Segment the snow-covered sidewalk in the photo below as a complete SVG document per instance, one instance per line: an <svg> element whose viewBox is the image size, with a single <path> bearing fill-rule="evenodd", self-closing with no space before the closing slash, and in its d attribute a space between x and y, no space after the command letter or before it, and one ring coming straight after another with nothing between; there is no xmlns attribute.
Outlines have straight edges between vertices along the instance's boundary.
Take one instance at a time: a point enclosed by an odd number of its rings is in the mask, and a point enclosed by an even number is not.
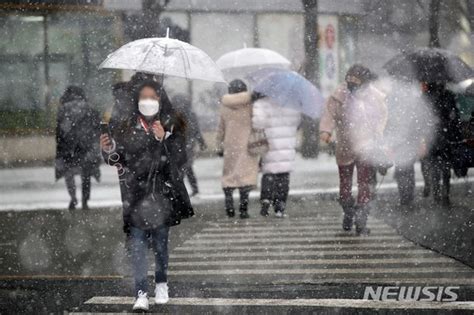
<svg viewBox="0 0 474 315"><path fill-rule="evenodd" d="M54 182L54 167L35 167L33 168L26 168L4 169L0 170L0 211L13 210L65 209L70 201L63 180ZM334 157L322 153L319 158L306 160L298 156L295 166L295 170L291 176L291 195L304 195L333 193L338 191L338 183L337 168ZM199 181L200 191L199 197L192 200L197 204L223 199L220 181L223 160L219 158L203 158L196 160L194 168ZM102 179L100 183L93 182L91 200L89 204L92 207L106 207L121 206L120 195L116 172L114 168L104 164L101 168L102 174ZM390 171L380 185L379 189L392 189L396 187L393 179L393 175ZM419 166L417 164L417 181L420 186L422 182ZM254 197L258 196L258 191L254 191L250 196ZM80 178L76 179L77 186L80 187ZM78 200L80 200L80 189L78 189Z"/></svg>

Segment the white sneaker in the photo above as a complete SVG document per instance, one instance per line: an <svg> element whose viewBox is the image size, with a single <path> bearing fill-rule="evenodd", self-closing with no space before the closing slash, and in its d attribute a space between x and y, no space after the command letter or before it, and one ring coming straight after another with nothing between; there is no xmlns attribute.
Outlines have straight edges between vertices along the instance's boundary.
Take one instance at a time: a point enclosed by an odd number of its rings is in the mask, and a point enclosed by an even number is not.
<svg viewBox="0 0 474 315"><path fill-rule="evenodd" d="M133 307L133 310L139 310L148 311L149 309L149 304L148 297L147 293L142 291L143 290L139 290L136 298L135 303Z"/></svg>
<svg viewBox="0 0 474 315"><path fill-rule="evenodd" d="M164 283L158 283L156 284L155 293L155 303L158 304L164 304L168 302L169 300L168 290L168 286L166 282L162 282Z"/></svg>
<svg viewBox="0 0 474 315"><path fill-rule="evenodd" d="M285 213L281 211L277 211L275 214L275 217L279 218L283 218L287 216L286 215Z"/></svg>

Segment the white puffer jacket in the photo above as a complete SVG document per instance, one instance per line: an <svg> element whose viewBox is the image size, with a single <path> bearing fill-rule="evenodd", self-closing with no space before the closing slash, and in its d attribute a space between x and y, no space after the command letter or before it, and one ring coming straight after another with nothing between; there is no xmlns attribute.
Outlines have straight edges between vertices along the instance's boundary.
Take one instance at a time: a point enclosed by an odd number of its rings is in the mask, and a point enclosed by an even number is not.
<svg viewBox="0 0 474 315"><path fill-rule="evenodd" d="M253 106L253 114L252 119L253 127L259 129L264 129L266 137L269 143L269 150L262 159L262 171L265 175L269 173L274 174L292 172L293 166L296 155L297 129L300 123L300 113L294 110L275 105L270 98L263 98L256 101Z"/></svg>

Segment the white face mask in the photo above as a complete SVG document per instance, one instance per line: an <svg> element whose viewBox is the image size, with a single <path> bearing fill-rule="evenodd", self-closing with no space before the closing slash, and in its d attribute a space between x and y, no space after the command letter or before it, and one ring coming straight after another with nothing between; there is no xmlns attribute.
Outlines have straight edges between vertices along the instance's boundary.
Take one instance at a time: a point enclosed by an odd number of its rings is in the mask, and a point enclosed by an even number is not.
<svg viewBox="0 0 474 315"><path fill-rule="evenodd" d="M157 114L159 110L160 104L158 100L150 99L143 99L138 101L138 108L141 114L145 116L153 116Z"/></svg>

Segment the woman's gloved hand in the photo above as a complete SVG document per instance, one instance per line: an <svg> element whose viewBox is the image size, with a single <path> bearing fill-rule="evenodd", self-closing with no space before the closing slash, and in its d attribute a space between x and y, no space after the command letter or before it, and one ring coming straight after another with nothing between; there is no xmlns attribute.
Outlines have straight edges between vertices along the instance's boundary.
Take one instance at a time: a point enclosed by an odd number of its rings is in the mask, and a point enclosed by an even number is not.
<svg viewBox="0 0 474 315"><path fill-rule="evenodd" d="M252 91L251 97L251 101L253 102L266 96L261 93L254 91L253 93Z"/></svg>

